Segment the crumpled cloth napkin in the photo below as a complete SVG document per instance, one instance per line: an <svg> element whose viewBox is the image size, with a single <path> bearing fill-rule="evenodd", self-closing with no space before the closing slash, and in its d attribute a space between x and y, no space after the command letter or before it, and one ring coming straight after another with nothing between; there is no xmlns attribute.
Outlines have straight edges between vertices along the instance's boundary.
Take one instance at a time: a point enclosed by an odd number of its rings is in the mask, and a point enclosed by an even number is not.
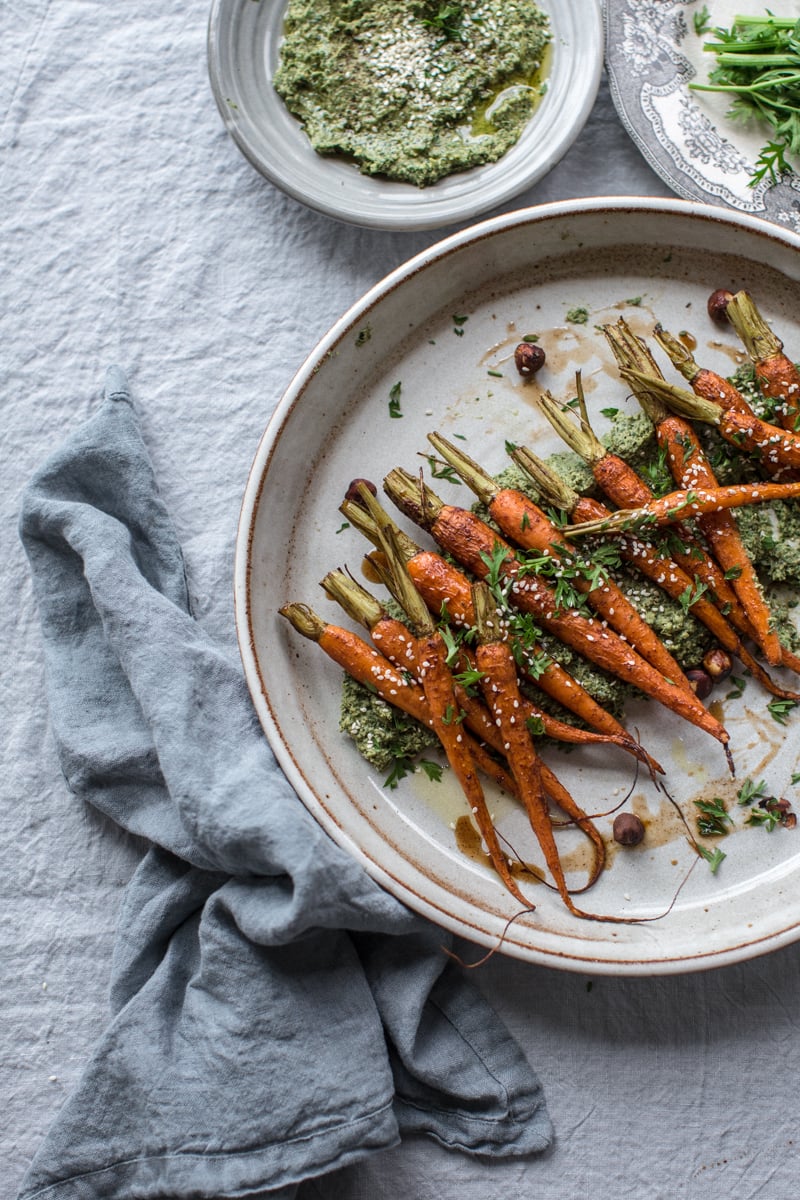
<svg viewBox="0 0 800 1200"><path fill-rule="evenodd" d="M553 1136L538 1079L519 1048L472 984L442 949L448 937L388 895L324 833L297 798L276 764L255 718L239 664L220 652L191 616L181 551L156 483L122 371L109 369L103 405L42 467L23 495L21 534L31 565L44 642L51 721L66 782L73 793L150 844L124 896L113 962L110 1024L25 1177L20 1197L65 1200L295 1195L297 1183L395 1144L406 1131L425 1132L449 1147L480 1155L523 1155L544 1149Z"/></svg>

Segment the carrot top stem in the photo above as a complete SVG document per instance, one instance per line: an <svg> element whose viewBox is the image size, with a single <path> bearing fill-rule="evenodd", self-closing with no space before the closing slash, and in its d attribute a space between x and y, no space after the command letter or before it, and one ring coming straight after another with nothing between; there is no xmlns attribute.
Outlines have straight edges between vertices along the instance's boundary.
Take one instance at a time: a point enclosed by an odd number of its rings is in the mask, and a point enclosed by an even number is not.
<svg viewBox="0 0 800 1200"><path fill-rule="evenodd" d="M636 369L647 375L663 378L660 370L649 349L641 338L635 336L623 317L616 324L603 326L603 332L621 369ZM668 410L661 399L643 384L637 384L633 389L636 398L648 417L656 424L668 414Z"/></svg>
<svg viewBox="0 0 800 1200"><path fill-rule="evenodd" d="M430 442L437 451L456 472L464 482L484 504L489 505L499 489L495 480L462 450L454 445L437 432L432 432L427 435Z"/></svg>
<svg viewBox="0 0 800 1200"><path fill-rule="evenodd" d="M379 547L384 560L386 570L385 581L394 598L401 606L407 615L416 636L427 636L434 632L435 626L429 610L410 576L402 547L396 535L396 528L392 522L381 525L377 525L383 510L366 487L363 487L365 506L376 519Z"/></svg>
<svg viewBox="0 0 800 1200"><path fill-rule="evenodd" d="M747 291L738 291L726 306L726 314L745 347L748 354L756 363L779 354L783 351L783 343L771 330L759 312L754 301Z"/></svg>
<svg viewBox="0 0 800 1200"><path fill-rule="evenodd" d="M539 393L537 401L544 414L568 446L590 465L602 460L607 451L591 428L582 398L582 388L578 396L581 412L577 417L557 402L549 391Z"/></svg>
<svg viewBox="0 0 800 1200"><path fill-rule="evenodd" d="M383 484L385 492L397 507L416 524L425 529L429 529L434 523L439 513L444 506L444 502L429 489L421 478L416 478L401 468L393 468L386 477Z"/></svg>
<svg viewBox="0 0 800 1200"><path fill-rule="evenodd" d="M346 614L369 630L385 615L385 609L368 591L342 569L337 569L328 573L321 582L322 588L329 597L337 602Z"/></svg>
<svg viewBox="0 0 800 1200"><path fill-rule="evenodd" d="M379 526L391 525L394 531L397 543L406 559L419 552L419 546L403 531L394 523L388 513L381 509L382 517L378 522L363 505L355 501L346 499L340 506L339 510L355 529L362 534L377 547L380 543L379 534Z"/></svg>
<svg viewBox="0 0 800 1200"><path fill-rule="evenodd" d="M279 613L289 621L298 633L310 640L318 642L324 633L326 625L309 606L301 603L292 603L279 608Z"/></svg>
<svg viewBox="0 0 800 1200"><path fill-rule="evenodd" d="M567 484L542 460L526 447L518 446L508 452L512 459L531 479L540 493L543 501L563 511L571 512L580 498L578 493Z"/></svg>
<svg viewBox="0 0 800 1200"><path fill-rule="evenodd" d="M634 368L623 368L620 373L633 387L638 385L646 388L662 399L668 408L687 418L715 425L719 424L723 411L720 405L697 396L683 388L669 383L662 378L643 373Z"/></svg>
<svg viewBox="0 0 800 1200"><path fill-rule="evenodd" d="M690 384L701 369L686 346L659 324L654 327L654 336L669 358L671 363Z"/></svg>

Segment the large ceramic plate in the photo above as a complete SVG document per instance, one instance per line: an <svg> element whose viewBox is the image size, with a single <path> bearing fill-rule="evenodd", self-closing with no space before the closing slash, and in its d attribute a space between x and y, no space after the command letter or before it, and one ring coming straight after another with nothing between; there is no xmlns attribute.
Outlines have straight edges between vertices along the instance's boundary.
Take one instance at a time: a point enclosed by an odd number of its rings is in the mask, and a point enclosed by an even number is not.
<svg viewBox="0 0 800 1200"><path fill-rule="evenodd" d="M541 178L559 161L583 127L596 97L602 65L602 24L598 0L541 0L541 7L550 15L554 50L546 94L517 144L499 162L452 175L425 189L365 176L345 161L316 155L302 129L273 90L272 79L277 65L286 0L213 0L208 31L208 61L212 88L226 128L249 161L272 182L298 200L330 216L364 226L385 229L429 229L474 218L520 193Z"/></svg>
<svg viewBox="0 0 800 1200"><path fill-rule="evenodd" d="M686 198L725 205L737 211L758 215L796 231L800 230L800 178L794 173L772 186L768 177L752 189L749 185L753 167L769 134L762 127L732 121L726 114L730 104L724 95L690 90L689 82L706 82L715 59L701 47L714 36L696 34L694 18L705 7L711 27L729 28L738 12L763 12L769 5L743 6L740 0L607 0L605 11L606 35L606 61L614 102L624 125L651 166L676 193ZM782 16L800 15L799 0L788 0L774 10Z"/></svg>
<svg viewBox="0 0 800 1200"><path fill-rule="evenodd" d="M304 601L333 622L344 620L317 585L325 572L344 563L358 576L366 545L352 528L342 529L337 507L350 480L359 475L379 480L395 465L416 471L429 429L466 438L462 444L493 473L506 465L504 442L528 443L542 455L558 448L512 364L513 349L523 334L538 333L549 358L542 379L559 397L573 395L575 368L581 367L591 409L602 429L601 409L629 404L596 326L625 314L635 330L647 335L657 317L671 330L692 332L701 361L729 373L738 359L734 338L710 323L704 301L716 286L751 288L790 347L800 347L800 240L766 223L683 202L615 199L551 205L492 220L440 243L394 272L344 315L311 354L283 398L260 444L244 496L235 567L236 614L242 655L256 708L275 753L302 799L335 839L350 850L385 887L431 919L483 945L496 946L517 905L471 848L469 826L458 789L449 778L437 784L416 773L389 790L338 729L340 672L315 645L298 637L277 612L287 601ZM631 804L648 825L647 843L634 851L611 850L607 873L583 899L593 911L655 919L666 910L693 863L697 863L667 916L631 926L575 920L544 886L529 885L537 909L508 927L501 948L510 955L568 969L626 973L674 972L743 959L791 941L800 933L800 831L744 827L734 794L745 778L767 779L771 793L798 798L792 775L798 768L797 719L782 727L767 712L768 697L751 681L739 701L717 697L731 733L739 779L731 783L718 744L650 703L628 713L648 747L667 767L670 791L689 814L696 798L720 796L731 802L737 828L724 840L725 860L716 875L692 852L672 805L643 778L634 783L630 759L618 753L550 753L550 761L578 801L592 813L610 808L633 785ZM523 855L535 860L536 851L515 806L498 795L492 801L500 828ZM580 867L581 845L562 834L566 863ZM444 498L464 504L464 488L435 481ZM400 382L402 418L389 417L389 395ZM578 305L588 310L587 324L571 324L565 315ZM610 817L598 822L608 836Z"/></svg>

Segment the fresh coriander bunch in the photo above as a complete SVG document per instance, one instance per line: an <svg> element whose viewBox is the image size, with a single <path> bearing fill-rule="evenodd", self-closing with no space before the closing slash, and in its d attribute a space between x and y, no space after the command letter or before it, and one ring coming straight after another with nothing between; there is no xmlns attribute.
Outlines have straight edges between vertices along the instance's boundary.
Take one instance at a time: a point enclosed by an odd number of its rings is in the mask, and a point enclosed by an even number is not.
<svg viewBox="0 0 800 1200"><path fill-rule="evenodd" d="M693 90L729 93L732 98L728 114L731 119L743 122L757 120L770 127L773 134L761 149L749 182L752 188L768 175L774 184L782 173L792 170L785 155L800 155L800 19L779 17L768 13L763 16L736 16L731 29L715 28L712 33L716 40L705 43L703 49L717 56L707 84L693 83L689 85Z"/></svg>

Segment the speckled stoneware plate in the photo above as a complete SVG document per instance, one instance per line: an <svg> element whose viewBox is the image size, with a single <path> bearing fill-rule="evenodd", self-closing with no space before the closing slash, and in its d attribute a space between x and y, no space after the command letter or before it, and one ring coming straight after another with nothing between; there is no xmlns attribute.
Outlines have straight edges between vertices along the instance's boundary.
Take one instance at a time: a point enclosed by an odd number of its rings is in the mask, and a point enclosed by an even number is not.
<svg viewBox="0 0 800 1200"><path fill-rule="evenodd" d="M236 551L235 594L239 641L253 700L275 754L304 802L335 839L354 854L385 887L432 920L486 946L495 946L518 906L475 850L460 791L447 774L440 784L414 773L391 791L339 730L340 672L315 645L296 634L277 610L291 600L310 604L330 622L348 623L318 587L325 572L346 564L358 578L367 545L336 511L350 479L361 475L379 481L397 465L416 473L430 429L466 439L461 444L492 473L506 466L505 441L530 444L541 455L560 448L534 404L535 385L521 381L512 354L522 335L537 333L548 356L540 381L564 399L574 394L574 370L580 366L596 427L604 429L603 408L630 406L597 326L625 315L636 332L647 335L658 318L670 329L692 333L700 361L728 373L741 360L734 335L710 323L705 300L715 287L750 288L790 348L800 348L800 239L766 222L676 200L648 201L619 198L545 206L493 219L441 242L392 273L343 316L310 355L283 397L260 444L245 491ZM608 870L582 901L591 911L640 917L642 924L616 925L576 920L543 885L523 883L537 909L508 927L501 949L523 959L572 970L637 974L684 971L743 959L791 942L800 934L800 830L747 828L735 792L747 778L767 781L770 792L800 802L792 777L799 767L798 716L781 726L767 712L768 696L751 680L738 701L721 687L714 700L731 734L739 780L732 784L717 743L650 702L628 711L628 722L666 768L669 790L689 815L695 799L719 796L730 803L735 826L722 844L726 858L715 875L693 852L674 809L645 777L634 781L631 759L618 752L547 752L550 763L586 811L602 813L632 789L631 805L648 827L644 845L628 851L610 844ZM532 836L512 801L494 794L491 801L500 829L526 860L539 861ZM576 834L558 833L572 883L581 880L582 844ZM465 488L437 479L432 485L451 503L470 502ZM389 396L399 383L402 417L390 417ZM587 308L585 325L566 320L575 307ZM611 817L597 821L610 843ZM399 518L425 545L427 537Z"/></svg>
<svg viewBox="0 0 800 1200"><path fill-rule="evenodd" d="M602 20L598 0L541 0L540 7L549 14L554 39L547 92L517 144L498 162L452 175L426 188L365 176L345 161L316 154L297 120L289 113L271 85L277 63L287 0L213 0L208 30L208 60L211 85L226 128L247 158L265 177L299 201L340 220L373 228L399 230L431 229L469 220L507 201L538 181L559 161L583 127L596 98L602 66L603 49Z"/></svg>
<svg viewBox="0 0 800 1200"><path fill-rule="evenodd" d="M693 91L689 82L706 82L715 59L701 47L714 36L695 32L695 19L705 7L710 27L729 28L738 12L763 12L769 5L743 6L740 0L605 0L606 62L614 102L622 122L650 165L677 194L686 198L728 206L737 211L756 215L800 232L800 177L792 173L773 186L768 177L752 189L749 184L754 165L770 132L756 123L744 125L728 118L729 100L722 94ZM782 16L800 16L799 0L789 0L772 10Z"/></svg>

